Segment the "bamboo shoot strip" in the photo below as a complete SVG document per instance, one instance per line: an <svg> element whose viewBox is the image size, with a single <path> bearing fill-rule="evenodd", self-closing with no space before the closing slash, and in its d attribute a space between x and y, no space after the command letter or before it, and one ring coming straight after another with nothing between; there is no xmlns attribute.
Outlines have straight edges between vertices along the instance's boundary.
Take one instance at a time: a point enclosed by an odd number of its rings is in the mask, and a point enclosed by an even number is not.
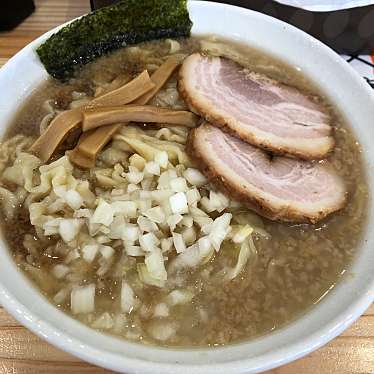
<svg viewBox="0 0 374 374"><path fill-rule="evenodd" d="M83 168L89 168L94 166L97 155L109 141L115 133L123 124L115 124L110 126L105 126L82 134L79 142L69 156L75 164ZM145 105L156 95L174 72L179 65L181 60L179 55L169 57L152 75L151 79L155 86L154 88L134 101L134 104Z"/></svg>
<svg viewBox="0 0 374 374"><path fill-rule="evenodd" d="M52 155L67 136L70 131L80 126L83 118L82 113L85 109L81 107L63 112L54 118L49 126L46 130L35 142L31 147L30 151L37 155L44 162L48 161ZM119 88L95 99L89 103L99 107L104 104L116 104L120 103L125 104L132 101L148 92L155 87L146 70L138 76L138 77Z"/></svg>
<svg viewBox="0 0 374 374"><path fill-rule="evenodd" d="M71 110L65 111L59 114L53 119L51 123L45 131L33 144L30 149L30 151L39 157L43 162L47 162L57 148L63 141L66 137L70 131L78 127L82 122L83 117L82 114L82 108L76 108Z"/></svg>
<svg viewBox="0 0 374 374"><path fill-rule="evenodd" d="M79 146L80 144L85 141L85 139L93 135L93 133L97 130L93 130L85 133L82 133L77 144L74 149L71 150L66 152L71 162L75 163L83 168L91 168L95 166L95 159L91 157L84 155L81 151L80 153Z"/></svg>
<svg viewBox="0 0 374 374"><path fill-rule="evenodd" d="M87 157L89 157L95 160L97 152L99 152L102 148L112 137L123 124L121 123L119 124L114 124L96 129L93 134L84 139L77 147L80 152Z"/></svg>
<svg viewBox="0 0 374 374"><path fill-rule="evenodd" d="M145 105L147 106L104 107L106 108L85 109L83 113L83 122L82 129L84 132L98 127L120 122L132 122L157 123L179 125L193 128L196 127L199 117L191 112L180 110L174 110L167 108L163 108Z"/></svg>
<svg viewBox="0 0 374 374"><path fill-rule="evenodd" d="M155 88L155 85L150 78L148 72L145 70L139 75L137 77L126 84L116 89L94 99L88 104L88 107L105 106L114 106L127 104L132 102L143 95Z"/></svg>

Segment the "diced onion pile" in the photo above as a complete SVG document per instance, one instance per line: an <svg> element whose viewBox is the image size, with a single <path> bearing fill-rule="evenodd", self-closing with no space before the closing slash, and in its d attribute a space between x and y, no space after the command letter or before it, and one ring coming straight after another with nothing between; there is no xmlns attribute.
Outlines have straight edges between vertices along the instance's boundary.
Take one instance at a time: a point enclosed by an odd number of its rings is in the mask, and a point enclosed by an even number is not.
<svg viewBox="0 0 374 374"><path fill-rule="evenodd" d="M227 282L236 277L241 272L254 248L251 236L254 229L249 223L231 225L233 216L231 212L239 206L222 193L212 190L199 170L171 160L167 151L163 150L154 153L153 159L147 159L138 153L132 153L125 168L119 162L113 166L111 175L107 173L107 179L118 177L120 182L109 188L100 168L96 174L99 185L107 187L93 189L88 181L74 177L74 169L66 155L48 165L42 165L36 157L26 153L20 153L14 165L7 169L7 173L33 197L29 202L30 221L40 235L58 237L69 248L63 263L55 265L52 272L57 279L63 279L70 274L70 267L76 259L82 259L89 265L96 261L99 265L95 273L102 278L113 268L115 256L120 252L127 256L136 258L136 267L139 281L146 285L171 290L166 303L160 303L155 307L154 314L159 316L168 315L170 306L189 302L194 296L190 291L173 289L173 283L168 284L168 280L185 269L194 269L208 262L214 254L220 252L223 241L229 240L242 246L235 268L224 269ZM95 310L96 285L92 283L87 285L74 285L70 291L70 305L73 314L90 313ZM129 283L123 278L120 299L120 307L123 312L130 313L139 306L140 301ZM106 314L94 323L99 326L108 326L114 324ZM66 291L61 290L55 297L57 301L66 298Z"/></svg>

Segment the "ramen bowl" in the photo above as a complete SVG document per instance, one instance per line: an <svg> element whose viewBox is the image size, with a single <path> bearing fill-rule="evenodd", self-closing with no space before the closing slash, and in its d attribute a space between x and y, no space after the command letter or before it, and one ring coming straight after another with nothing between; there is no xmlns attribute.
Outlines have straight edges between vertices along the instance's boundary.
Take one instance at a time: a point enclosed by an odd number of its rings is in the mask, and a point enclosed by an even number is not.
<svg viewBox="0 0 374 374"><path fill-rule="evenodd" d="M255 373L276 367L301 357L318 348L339 334L364 312L374 298L374 231L368 229L374 221L372 204L369 198L367 224L361 245L350 269L334 289L317 305L295 321L266 335L247 341L226 346L199 348L169 348L144 345L119 339L92 330L63 313L48 302L32 285L18 269L9 252L4 240L0 239L0 302L22 324L50 343L93 364L124 373L181 374L193 373L210 374L226 374ZM202 1L190 1L188 5L191 18L193 22L192 35L214 34L226 39L261 49L299 69L327 95L331 103L337 107L350 125L361 145L369 183L369 197L373 191L374 149L371 145L374 135L372 120L374 116L374 94L362 78L342 59L330 49L305 33L285 23L259 13L232 6ZM48 77L35 52L36 48L59 28L45 34L24 48L0 70L0 101L1 135L5 131L18 109L29 95Z"/></svg>

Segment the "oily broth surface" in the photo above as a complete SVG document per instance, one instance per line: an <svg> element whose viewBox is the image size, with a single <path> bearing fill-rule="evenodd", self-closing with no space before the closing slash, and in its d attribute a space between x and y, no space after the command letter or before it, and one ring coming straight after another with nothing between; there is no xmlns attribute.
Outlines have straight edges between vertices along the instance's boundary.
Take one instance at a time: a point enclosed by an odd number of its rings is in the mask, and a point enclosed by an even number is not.
<svg viewBox="0 0 374 374"><path fill-rule="evenodd" d="M348 268L360 241L365 224L368 201L365 172L359 146L352 133L326 100L327 109L334 115L336 147L328 160L344 179L349 192L348 204L344 209L317 225L296 225L273 222L264 219L265 230L271 234L271 238L255 237L257 256L250 258L245 270L235 279L225 284L220 283L219 270L225 265L232 266L236 260L239 248L226 245L214 259L188 275L189 285L199 292L190 304L175 307L168 319L180 325L177 336L166 342L167 345L194 346L225 344L264 334L295 319L324 297ZM92 94L94 86L109 82L121 74L134 76L146 67L140 57L128 54L125 50L120 50L85 67L77 78L65 85L51 80L31 98L20 111L9 129L7 138L19 133L37 136L40 121L45 114L42 104L47 99L53 98L58 108L65 109L71 100L72 91L77 90ZM50 300L63 285L51 275L50 268L61 261L49 254L48 247L54 244L53 239L43 242L37 241L37 250L33 257L33 265L40 268L31 267L27 260L28 253L23 246L24 234L36 235L28 219L28 212L20 207L14 220L3 220L3 233L18 264ZM266 74L285 83L296 86L312 94L318 92L304 76L293 68L259 51L234 45L227 54L250 69ZM116 280L105 278L100 280L100 286L97 293L95 314L99 315L104 311L118 309L118 296L121 285ZM133 339L158 344L139 330L139 326L147 327L152 311L146 306L130 315L128 326L133 333ZM147 286L140 296L145 305L149 305L166 295L166 291ZM165 42L146 43L151 47L154 59L166 54ZM182 50L189 53L199 49L198 40L190 39L182 44ZM95 182L89 172L75 171L79 177ZM93 270L86 275L85 283L98 278ZM81 321L90 325L95 315L79 317ZM71 305L67 302L57 306L69 313ZM76 262L74 266L85 267L84 260ZM131 334L125 336L131 339Z"/></svg>

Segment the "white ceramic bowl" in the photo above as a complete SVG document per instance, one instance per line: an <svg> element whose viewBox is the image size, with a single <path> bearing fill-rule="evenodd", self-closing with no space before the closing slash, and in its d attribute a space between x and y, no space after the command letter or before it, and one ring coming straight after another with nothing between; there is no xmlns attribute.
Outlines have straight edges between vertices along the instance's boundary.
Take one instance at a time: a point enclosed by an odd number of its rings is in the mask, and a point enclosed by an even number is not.
<svg viewBox="0 0 374 374"><path fill-rule="evenodd" d="M347 277L318 305L304 316L288 326L258 339L221 348L197 349L170 349L151 347L124 341L95 332L67 316L48 303L20 272L12 260L3 241L0 241L0 300L4 307L18 320L41 337L60 348L94 364L129 374L135 373L166 374L196 373L207 374L253 373L278 366L300 357L314 350L339 334L361 315L374 299L374 231L365 230L365 239L351 270L354 276ZM374 135L374 95L362 78L355 73L346 62L324 45L297 29L273 18L237 7L193 0L189 5L190 15L193 22L193 34L215 34L266 50L299 68L322 88L345 116L353 128L362 145L370 187L370 194L373 195ZM35 53L35 48L51 34L52 30L23 49L0 70L0 116L2 133L23 101L47 76ZM368 227L374 222L372 205L370 201Z"/></svg>

